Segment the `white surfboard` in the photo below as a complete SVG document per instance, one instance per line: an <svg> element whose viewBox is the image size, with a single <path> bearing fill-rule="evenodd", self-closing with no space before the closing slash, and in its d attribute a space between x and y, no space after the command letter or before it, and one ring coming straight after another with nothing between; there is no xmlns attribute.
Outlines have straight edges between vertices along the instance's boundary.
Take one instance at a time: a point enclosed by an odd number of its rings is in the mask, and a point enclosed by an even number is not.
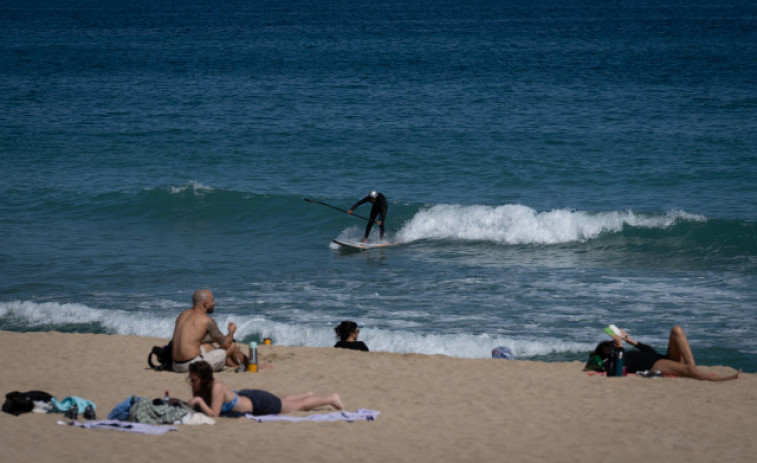
<svg viewBox="0 0 757 463"><path fill-rule="evenodd" d="M394 244L392 243L373 243L351 242L346 242L335 239L334 238L333 242L343 247L359 250L367 250L391 246Z"/></svg>

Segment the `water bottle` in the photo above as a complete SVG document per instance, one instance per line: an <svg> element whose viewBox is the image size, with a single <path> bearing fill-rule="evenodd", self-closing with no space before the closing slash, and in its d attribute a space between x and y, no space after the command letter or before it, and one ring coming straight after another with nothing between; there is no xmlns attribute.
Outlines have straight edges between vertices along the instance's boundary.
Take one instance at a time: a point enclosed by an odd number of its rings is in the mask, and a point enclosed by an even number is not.
<svg viewBox="0 0 757 463"><path fill-rule="evenodd" d="M618 348L617 351L617 357L615 365L614 376L624 376L623 371L624 373L624 367L623 352L624 352L622 348Z"/></svg>
<svg viewBox="0 0 757 463"><path fill-rule="evenodd" d="M250 346L249 361L247 368L249 372L258 372L258 351L256 342L251 342L249 348Z"/></svg>

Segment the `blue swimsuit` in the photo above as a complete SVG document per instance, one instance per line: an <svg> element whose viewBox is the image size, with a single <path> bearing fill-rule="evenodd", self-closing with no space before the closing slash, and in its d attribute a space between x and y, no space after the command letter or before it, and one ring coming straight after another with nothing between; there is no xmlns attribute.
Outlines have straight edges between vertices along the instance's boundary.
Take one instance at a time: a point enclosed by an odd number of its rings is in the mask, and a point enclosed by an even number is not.
<svg viewBox="0 0 757 463"><path fill-rule="evenodd" d="M229 402L223 403L221 409L220 413L222 414L226 414L232 411L237 404L238 402L238 398L237 391L233 391L235 394L234 399Z"/></svg>
<svg viewBox="0 0 757 463"><path fill-rule="evenodd" d="M271 414L277 414L281 413L282 403L280 398L266 391L258 390L252 390L245 389L238 391L232 391L236 394L232 401L222 404L221 411L221 415L232 413L233 408L238 404L239 394L249 399L253 407L252 415L257 416Z"/></svg>

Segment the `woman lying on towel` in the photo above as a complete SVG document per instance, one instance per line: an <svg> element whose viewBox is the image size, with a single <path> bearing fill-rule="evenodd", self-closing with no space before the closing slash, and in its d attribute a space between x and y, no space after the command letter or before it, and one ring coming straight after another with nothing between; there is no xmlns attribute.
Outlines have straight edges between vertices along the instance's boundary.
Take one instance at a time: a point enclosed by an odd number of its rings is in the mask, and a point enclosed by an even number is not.
<svg viewBox="0 0 757 463"><path fill-rule="evenodd" d="M190 406L210 417L214 417L232 413L250 413L254 416L312 410L320 406L329 405L339 410L343 410L344 406L338 394L333 394L326 396L317 396L310 392L296 395L287 395L280 398L266 391L245 389L238 391L234 391L218 380L214 380L212 367L206 361L201 361L190 364L188 378L191 386L193 397L187 402Z"/></svg>
<svg viewBox="0 0 757 463"><path fill-rule="evenodd" d="M621 330L620 335L613 336L613 341L603 341L598 344L594 353L600 357L603 361L609 357L617 356L617 352L623 352L623 341L633 346L638 350L624 352L624 363L628 373L634 373L645 370L652 371L657 370L665 374L674 375L702 380L719 381L735 379L739 377L741 370L734 374L713 376L697 368L691 349L683 329L678 326L673 326L670 333L667 351L665 355L660 354L651 347L647 345L631 339L627 332Z"/></svg>

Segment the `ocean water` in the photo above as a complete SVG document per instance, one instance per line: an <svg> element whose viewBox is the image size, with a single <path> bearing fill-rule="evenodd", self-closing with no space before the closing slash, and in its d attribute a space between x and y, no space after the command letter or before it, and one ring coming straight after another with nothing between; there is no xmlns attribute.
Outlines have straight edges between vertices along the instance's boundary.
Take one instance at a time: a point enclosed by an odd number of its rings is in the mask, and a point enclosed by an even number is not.
<svg viewBox="0 0 757 463"><path fill-rule="evenodd" d="M242 342L269 336L279 345L330 346L335 342L333 327L346 318L357 321L370 350L486 358L495 346L510 346L517 358L550 361L584 360L610 322L627 329L638 339L664 350L671 325L684 327L699 363L729 365L757 373L757 8L753 2L663 1L562 2L558 1L325 1L69 2L4 0L0 12L0 330L49 330L170 337L175 316L190 305L193 290L206 287L215 292L219 325L235 321ZM386 239L398 245L368 252L345 252L330 240L360 238L366 222L304 199L311 198L345 209L375 188L389 197ZM368 216L368 205L355 212Z"/></svg>

